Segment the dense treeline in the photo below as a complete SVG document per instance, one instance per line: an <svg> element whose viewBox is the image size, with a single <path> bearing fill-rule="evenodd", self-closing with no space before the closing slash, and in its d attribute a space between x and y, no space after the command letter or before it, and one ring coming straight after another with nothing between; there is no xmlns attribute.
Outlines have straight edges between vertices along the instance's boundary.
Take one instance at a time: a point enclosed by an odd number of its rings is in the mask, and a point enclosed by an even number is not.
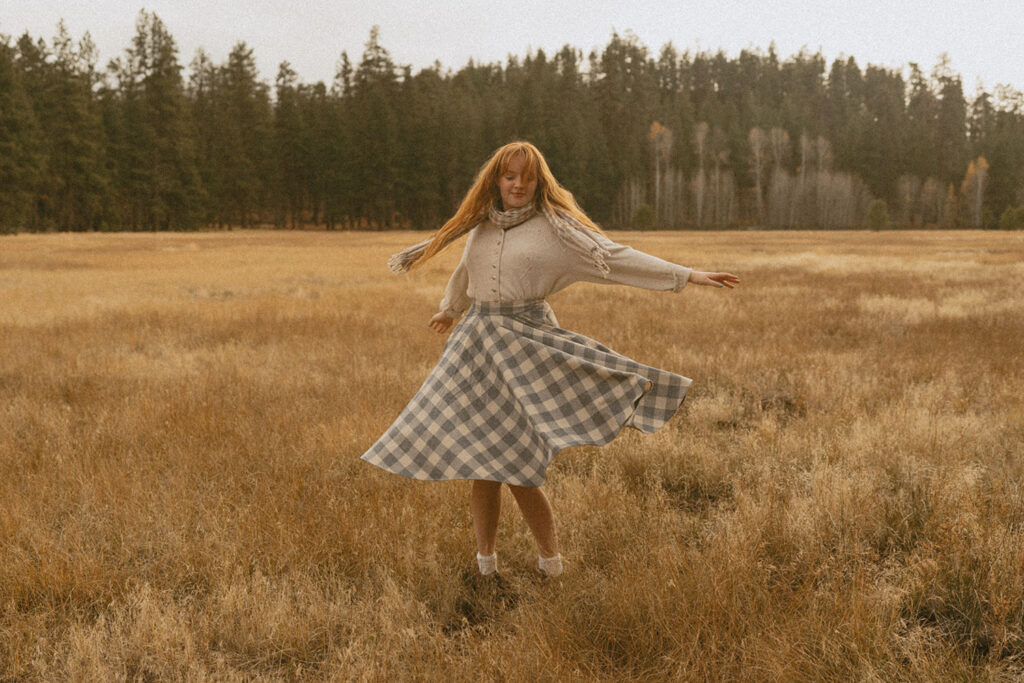
<svg viewBox="0 0 1024 683"><path fill-rule="evenodd" d="M966 98L960 78L943 58L928 76L911 63L907 80L897 71L869 65L862 69L852 57L831 62L807 50L782 61L774 51L744 51L732 60L722 53L680 53L669 44L654 55L632 35L613 35L603 50L586 55L568 45L552 56L540 51L499 64L470 63L454 72L437 65L417 72L394 63L374 29L358 64L342 53L334 83L305 84L285 61L271 85L260 79L250 47L239 42L221 65L199 50L185 75L174 40L156 14L141 12L131 46L102 70L89 35L75 43L61 24L51 44L26 36L0 39L0 230L157 230L259 225L361 228L432 227L451 214L480 164L495 147L513 138L530 139L546 152L556 174L595 219L610 227L962 227L1023 227L1024 218L1024 95L1005 86Z"/></svg>

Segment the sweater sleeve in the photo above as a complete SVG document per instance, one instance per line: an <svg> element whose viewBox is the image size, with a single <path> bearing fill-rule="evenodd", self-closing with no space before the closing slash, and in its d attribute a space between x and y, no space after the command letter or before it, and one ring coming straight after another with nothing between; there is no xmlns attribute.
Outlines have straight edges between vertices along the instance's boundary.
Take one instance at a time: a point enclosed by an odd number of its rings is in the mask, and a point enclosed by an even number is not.
<svg viewBox="0 0 1024 683"><path fill-rule="evenodd" d="M689 279L691 269L615 242L599 234L595 234L596 240L610 253L604 260L609 269L608 275L603 274L597 265L581 258L577 260L575 276L580 280L604 284L622 284L646 289L679 292L684 288Z"/></svg>
<svg viewBox="0 0 1024 683"><path fill-rule="evenodd" d="M468 294L468 270L466 264L468 249L468 242L459 263L453 272L446 286L444 296L440 304L440 310L446 315L454 319L458 317L468 309L472 302L472 298Z"/></svg>

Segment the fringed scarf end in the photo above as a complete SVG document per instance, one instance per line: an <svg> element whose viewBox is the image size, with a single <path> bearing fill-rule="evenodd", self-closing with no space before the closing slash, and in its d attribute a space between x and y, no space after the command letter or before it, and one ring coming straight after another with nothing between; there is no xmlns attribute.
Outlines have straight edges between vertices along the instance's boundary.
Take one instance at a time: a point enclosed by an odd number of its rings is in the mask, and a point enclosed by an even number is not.
<svg viewBox="0 0 1024 683"><path fill-rule="evenodd" d="M397 275L408 272L413 262L424 253L432 238L428 238L393 255L389 259L387 264L390 270Z"/></svg>
<svg viewBox="0 0 1024 683"><path fill-rule="evenodd" d="M399 275L406 273L409 269L409 261L411 260L402 253L391 255L387 263L389 268L394 274Z"/></svg>

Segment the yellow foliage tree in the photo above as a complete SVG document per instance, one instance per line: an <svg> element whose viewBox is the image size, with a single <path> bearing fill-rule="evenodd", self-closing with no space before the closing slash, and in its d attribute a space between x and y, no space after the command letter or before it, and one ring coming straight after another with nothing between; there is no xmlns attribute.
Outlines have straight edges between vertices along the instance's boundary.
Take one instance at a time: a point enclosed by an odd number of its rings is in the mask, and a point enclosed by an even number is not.
<svg viewBox="0 0 1024 683"><path fill-rule="evenodd" d="M976 229L983 227L983 212L984 192L986 184L989 165L984 156L980 156L975 160L971 161L968 166L967 172L961 186L960 190L964 205L967 209L969 214L971 227Z"/></svg>

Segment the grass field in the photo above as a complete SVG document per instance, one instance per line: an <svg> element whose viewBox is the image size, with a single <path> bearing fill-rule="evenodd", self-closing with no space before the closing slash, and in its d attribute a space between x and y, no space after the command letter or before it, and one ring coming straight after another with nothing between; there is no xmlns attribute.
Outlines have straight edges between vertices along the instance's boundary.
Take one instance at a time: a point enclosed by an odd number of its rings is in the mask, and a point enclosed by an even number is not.
<svg viewBox="0 0 1024 683"><path fill-rule="evenodd" d="M627 431L609 446L570 448L557 457L546 488L554 504L567 572L560 580L539 580L532 540L508 493L498 543L508 587L476 582L467 482L428 484L387 475L358 458L392 421L440 355L443 340L427 328L458 249L401 279L386 271L386 256L420 237L411 233L235 232L231 233L10 236L0 239L0 680L836 680L1010 680L1024 675L1024 234L967 232L799 233L611 233L618 240L686 265L736 272L744 281L734 292L688 286L680 295L581 283L549 299L562 324L635 358L694 378L681 413L653 436Z"/></svg>

